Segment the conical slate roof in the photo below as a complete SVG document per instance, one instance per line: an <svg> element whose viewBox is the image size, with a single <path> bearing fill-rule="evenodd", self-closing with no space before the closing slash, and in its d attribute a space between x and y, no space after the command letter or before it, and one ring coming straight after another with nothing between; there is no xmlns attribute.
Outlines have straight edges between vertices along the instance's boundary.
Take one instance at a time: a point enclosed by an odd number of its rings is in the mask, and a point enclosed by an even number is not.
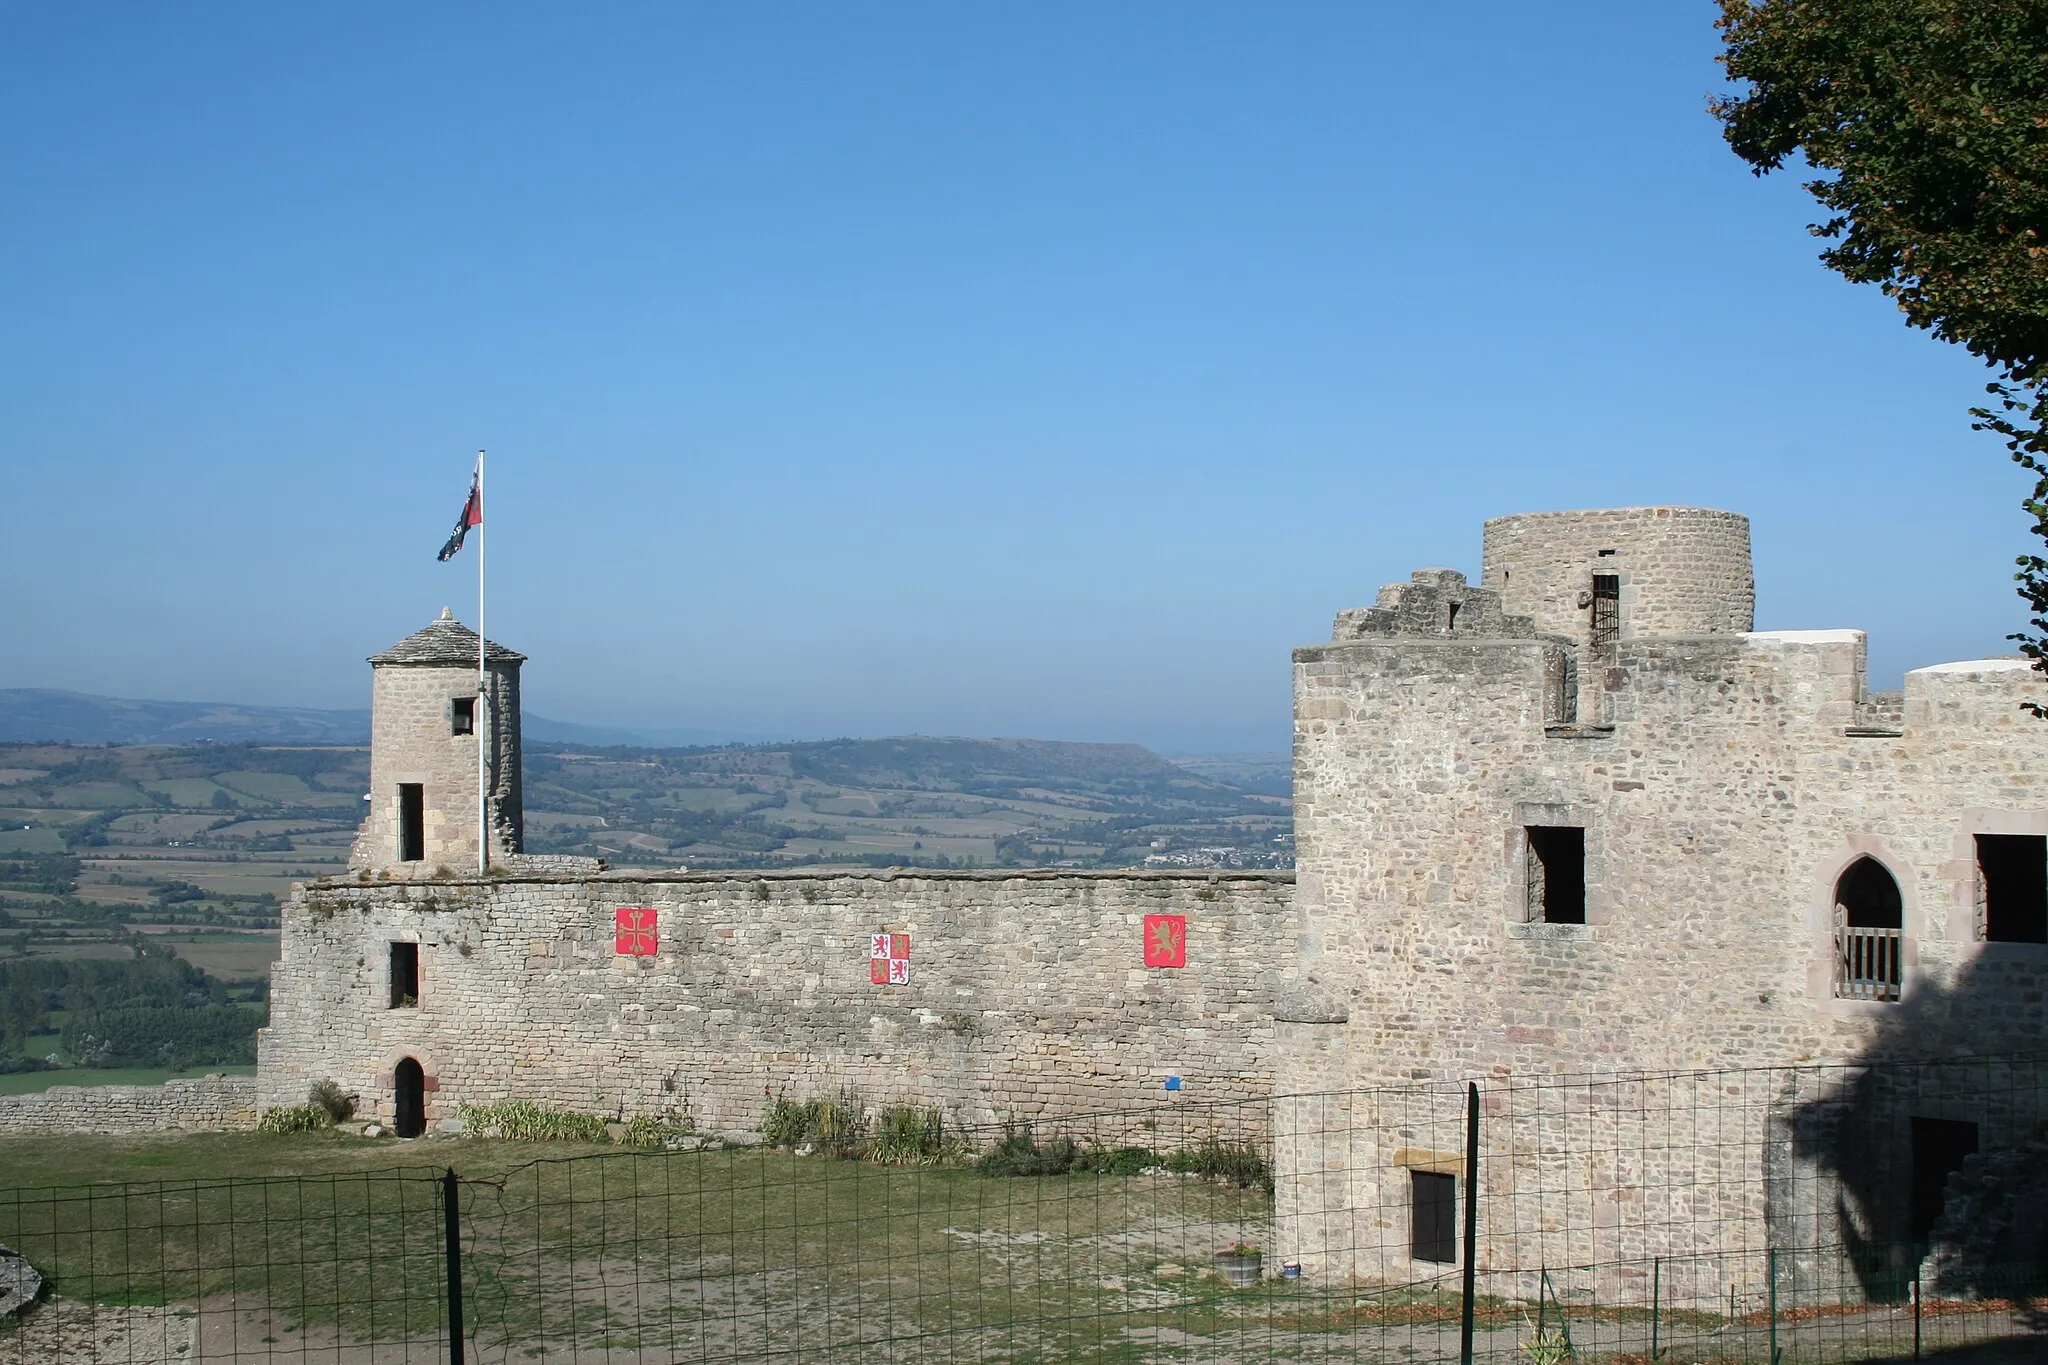
<svg viewBox="0 0 2048 1365"><path fill-rule="evenodd" d="M445 607L440 618L382 652L369 656L371 665L474 665L478 656L478 634L454 618ZM487 658L492 663L518 664L525 661L526 656L493 642L487 644Z"/></svg>

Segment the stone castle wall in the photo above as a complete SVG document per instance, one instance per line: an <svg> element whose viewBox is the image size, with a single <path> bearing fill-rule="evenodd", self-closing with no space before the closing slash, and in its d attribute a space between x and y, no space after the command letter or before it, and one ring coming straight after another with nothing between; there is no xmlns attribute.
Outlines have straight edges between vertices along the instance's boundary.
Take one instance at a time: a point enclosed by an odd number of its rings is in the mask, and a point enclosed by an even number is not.
<svg viewBox="0 0 2048 1365"><path fill-rule="evenodd" d="M248 1076L211 1076L171 1081L159 1085L57 1086L31 1094L0 1098L0 1135L83 1133L122 1134L172 1130L195 1131L246 1131L254 1128L258 1119L256 1078Z"/></svg>
<svg viewBox="0 0 2048 1365"><path fill-rule="evenodd" d="M1216 1112L1205 1103L1263 1100L1272 1093L1273 991L1294 954L1290 878L1284 874L989 872L759 874L618 872L580 880L520 876L410 883L312 883L287 902L260 1067L264 1105L301 1103L311 1082L329 1078L360 1094L366 1113L391 1113L393 1067L410 1056L427 1071L429 1125L452 1118L462 1104L518 1099L611 1115L685 1115L703 1131L754 1130L770 1095L804 1099L854 1088L869 1102L941 1105L953 1122L988 1123L1015 1116L1057 1127L1060 1119L1102 1110L1135 1110L1152 1123L1143 1140L1170 1144L1183 1112L1198 1128L1221 1122L1240 1136L1267 1131L1264 1104ZM1140 938L1147 913L1186 918L1187 967L1144 967ZM871 981L870 936L888 931L910 935L910 981L900 986ZM421 978L417 1007L390 1007L391 943L417 943ZM655 911L658 950L644 957L616 952L616 914L622 907Z"/></svg>
<svg viewBox="0 0 2048 1365"><path fill-rule="evenodd" d="M1908 674L1901 734L1854 734L1863 694L1861 633L1836 631L1621 641L1600 680L1609 725L1547 725L1540 641L1349 640L1296 651L1296 826L1304 993L1324 1004L1278 1025L1279 1092L1323 1092L1475 1077L1506 1081L1574 1072L1665 1073L1867 1057L2034 1052L2043 1041L2048 945L1979 942L1975 918L1974 833L2048 833L2048 731L2019 707L2048 693L2022 661L1993 660ZM1409 1173L1368 1136L1335 1151L1313 1140L1282 1150L1282 1206L1299 1246L1326 1249L1378 1246L1346 1225L1350 1210L1400 1205ZM1895 1004L1834 998L1833 905L1836 878L1866 853L1888 867L1905 899L1903 998ZM1702 1227L1744 1237L1762 1214L1763 1109L1748 1107L1746 1131L1700 1142L1693 1158ZM1528 826L1584 828L1587 924L1530 922ZM1594 1178L1559 1195L1557 1214L1582 1242L1545 1253L1583 1263L1635 1254ZM1380 1247L1347 1267L1372 1279L1425 1273L1399 1247ZM1940 1115L1998 1127L1969 1096L1955 1095ZM1865 1235L1890 1237L1904 1210L1871 1205ZM1596 1145L1619 1130L1588 1126Z"/></svg>
<svg viewBox="0 0 2048 1365"><path fill-rule="evenodd" d="M1619 577L1622 638L1740 633L1753 629L1754 588L1747 518L1727 511L1669 506L1513 515L1488 520L1483 532L1481 587L1501 594L1505 612L1533 617L1537 630L1586 644L1590 619L1588 602L1594 573Z"/></svg>

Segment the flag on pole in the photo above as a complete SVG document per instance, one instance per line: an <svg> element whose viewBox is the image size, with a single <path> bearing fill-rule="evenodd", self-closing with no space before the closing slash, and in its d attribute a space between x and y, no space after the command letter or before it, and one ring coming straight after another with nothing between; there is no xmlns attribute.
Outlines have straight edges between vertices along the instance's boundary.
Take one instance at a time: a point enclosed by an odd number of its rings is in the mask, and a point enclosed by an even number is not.
<svg viewBox="0 0 2048 1365"><path fill-rule="evenodd" d="M462 548L469 528L483 524L480 470L473 476L472 485L461 513L451 535L438 554L438 561L445 562L457 554Z"/></svg>

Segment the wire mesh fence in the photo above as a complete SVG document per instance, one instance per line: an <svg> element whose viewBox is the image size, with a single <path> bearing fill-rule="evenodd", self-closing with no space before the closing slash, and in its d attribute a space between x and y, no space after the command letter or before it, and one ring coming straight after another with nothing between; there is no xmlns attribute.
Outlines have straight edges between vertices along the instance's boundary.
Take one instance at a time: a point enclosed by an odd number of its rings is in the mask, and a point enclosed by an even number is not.
<svg viewBox="0 0 2048 1365"><path fill-rule="evenodd" d="M1983 1059L1916 1066L1816 1067L1388 1089L1283 1097L1268 1104L1077 1116L1031 1128L953 1129L936 1113L823 1101L770 1112L766 1144L546 1157L470 1179L438 1166L353 1175L15 1190L0 1195L0 1241L48 1278L38 1301L0 1332L0 1361L537 1361L588 1362L1385 1361L1822 1362L1927 1358L2048 1359L2048 1088L2037 1060ZM459 1139L412 1148L464 1165Z"/></svg>

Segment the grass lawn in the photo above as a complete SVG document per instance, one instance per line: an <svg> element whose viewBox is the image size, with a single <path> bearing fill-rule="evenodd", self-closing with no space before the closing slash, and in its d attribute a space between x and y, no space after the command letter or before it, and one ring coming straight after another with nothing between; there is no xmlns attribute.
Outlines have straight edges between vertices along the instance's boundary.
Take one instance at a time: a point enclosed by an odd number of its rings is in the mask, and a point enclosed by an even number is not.
<svg viewBox="0 0 2048 1365"><path fill-rule="evenodd" d="M1280 1288L1232 1296L1213 1269L1212 1252L1233 1239L1266 1237L1270 1201L1266 1195L1170 1176L986 1177L966 1168L888 1167L754 1150L637 1153L566 1143L532 1144L441 1138L402 1143L329 1133L0 1139L0 1243L24 1252L62 1296L102 1304L259 1306L278 1321L365 1342L432 1337L442 1321L441 1170L461 1173L467 1318L482 1343L540 1353L570 1344L687 1352L691 1358L858 1353L880 1346L886 1360L916 1341L929 1357L1129 1360L1149 1334L1266 1332L1272 1307L1306 1305Z"/></svg>
<svg viewBox="0 0 2048 1365"><path fill-rule="evenodd" d="M1270 1278L1247 1290L1226 1288L1213 1253L1235 1239L1273 1245L1268 1196L1155 1172L1133 1176L988 1177L963 1167L891 1167L751 1150L639 1153L572 1143L531 1144L439 1137L404 1143L327 1132L280 1137L254 1134L0 1139L0 1243L24 1252L63 1302L171 1310L225 1325L241 1358L372 1343L432 1343L444 1333L443 1171L457 1170L466 1318L480 1359L914 1362L1429 1361L1457 1358L1459 1307L1454 1266L1420 1284L1378 1287ZM1762 1312L1667 1311L1661 1325L1670 1361L1768 1365L1774 1345L1799 1364L1899 1358L1913 1346L1913 1316L1896 1305L1850 1305L1843 1314L1789 1315L1774 1330ZM1570 1316L1581 1361L1648 1361L1649 1315L1641 1305L1577 1303ZM2030 1361L2041 1340L2009 1305L1941 1304L1928 1318L1929 1345L1995 1342ZM1527 1365L1533 1305L1493 1298L1480 1286L1478 1356L1499 1365Z"/></svg>

